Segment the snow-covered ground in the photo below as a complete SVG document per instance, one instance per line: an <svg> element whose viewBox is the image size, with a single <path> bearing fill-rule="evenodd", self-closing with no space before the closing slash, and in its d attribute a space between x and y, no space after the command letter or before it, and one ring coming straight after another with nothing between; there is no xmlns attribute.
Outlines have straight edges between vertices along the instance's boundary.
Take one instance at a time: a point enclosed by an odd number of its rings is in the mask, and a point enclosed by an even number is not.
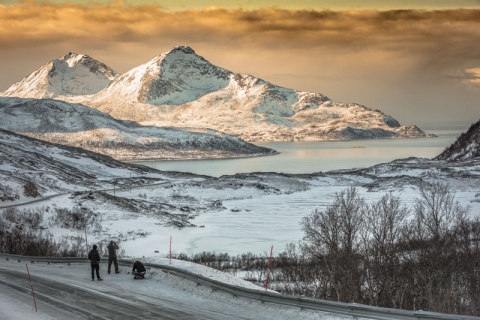
<svg viewBox="0 0 480 320"><path fill-rule="evenodd" d="M250 252L260 254L268 252L273 244L275 254L281 253L287 243L296 242L302 238L299 221L316 209L322 210L332 203L336 192L355 186L367 202L375 201L385 194L391 192L399 196L404 204L411 205L419 195L419 187L426 183L439 182L446 183L462 205L470 207L470 215L477 216L480 212L480 161L476 159L458 162L435 161L413 158L398 160L364 169L343 170L323 173L292 175L273 173L249 173L217 178L174 172L163 172L119 162L95 154L27 139L7 132L1 132L0 165L2 206L16 206L18 210L31 209L43 214L42 229L57 243L62 240L74 241L76 237L86 249L97 243L102 248L112 239L120 245L119 254L124 258L139 258L144 261L166 263L172 238L172 251L190 254L211 251L233 255ZM105 282L90 282L88 265L61 266L34 263L30 270L37 284L45 290L47 298L59 293L48 288L71 290L76 294L65 293L71 306L83 303L77 296L81 292L87 301L93 293L97 299L118 303L132 303L136 292L149 297L148 308L156 308L155 301L173 300L181 305L172 311L179 312L203 310L205 319L218 319L226 309L229 314L241 314L245 319L318 319L318 312L311 318L304 311L278 308L222 294L161 272L150 271L149 281L136 284L123 268L121 275L105 275ZM13 261L0 261L0 295L10 297L12 293L10 280L14 275L18 281L26 281L24 265ZM86 212L90 214L86 228L76 228L63 224L57 218L61 212ZM0 311L6 319L15 319L10 315L19 311L21 317L30 319L29 308L19 303L27 303L25 292L22 299L14 297L15 302ZM218 272L195 266L187 266L208 277L220 277L219 281L243 281ZM52 317L50 310L61 313L54 304L43 316ZM22 222L13 221L11 228ZM186 263L177 262L186 269ZM1 305L10 300L2 299ZM110 296L119 297L111 301ZM106 267L102 264L103 275Z"/></svg>
<svg viewBox="0 0 480 320"><path fill-rule="evenodd" d="M166 257L171 252L193 254L205 252L227 253L232 256L250 252L257 254L269 253L272 245L276 254L283 252L286 244L299 242L303 236L299 221L316 209L323 210L332 203L336 194L354 185L368 204L375 202L388 192L400 197L404 205L411 207L419 196L418 185L423 182L441 181L450 185L458 201L465 206L469 206L471 217L480 215L480 187L477 176L478 166L453 166L446 176L440 168L435 174L434 163L427 162L422 164L406 160L399 164L385 164L351 173L335 173L306 176L286 176L274 174L261 174L223 177L219 179L208 178L180 179L147 186L129 187L87 196L83 194L76 196L69 194L25 206L25 208L43 207L52 209L82 207L98 213L97 222L87 228L89 245L96 243L104 246L112 239L119 243L123 256L150 257ZM49 210L44 212L45 224L56 242L70 236L84 236L84 230L67 230L50 223L56 210ZM118 200L126 201L132 207L120 206Z"/></svg>
<svg viewBox="0 0 480 320"><path fill-rule="evenodd" d="M168 312L181 312L178 317L185 314L190 314L189 319L273 319L338 320L351 319L351 317L311 311L265 303L244 298L234 297L230 294L219 292L154 268L150 269L145 280L133 280L129 267L120 267L120 274L106 274L105 259L101 265L101 276L105 280L101 282L90 280L90 264L55 264L22 262L12 259L8 261L1 259L0 264L0 302L0 319L18 320L35 319L71 319L85 319L85 314L80 314L74 310L88 304L93 316L104 319L98 305L111 302L132 304L152 301L160 306L165 303ZM264 289L237 278L209 268L183 261L163 259L151 259L147 261L158 264L167 264L223 282L258 290ZM56 290L56 286L75 289L71 294L66 293L61 299L62 308L59 307L61 301L47 301L42 298L42 284L44 280L51 281L51 287ZM4 274L8 270L23 277L23 283L18 284L24 288L22 293L2 284L7 277L14 278ZM36 296L37 312L31 292L30 283L28 279L27 266L30 274L33 291L38 290ZM81 301L81 292L86 292L88 301ZM113 311L111 316L121 318L121 313ZM55 296L50 295L50 299L55 300Z"/></svg>

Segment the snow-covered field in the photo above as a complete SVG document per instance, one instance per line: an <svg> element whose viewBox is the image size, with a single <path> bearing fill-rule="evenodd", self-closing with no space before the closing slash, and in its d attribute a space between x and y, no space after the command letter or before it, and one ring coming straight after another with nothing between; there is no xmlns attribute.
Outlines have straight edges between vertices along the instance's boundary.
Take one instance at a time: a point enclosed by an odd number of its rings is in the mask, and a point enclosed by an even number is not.
<svg viewBox="0 0 480 320"><path fill-rule="evenodd" d="M470 216L480 215L480 186L478 182L479 165L474 164L467 166L453 166L449 169L433 168L440 163L423 160L406 160L350 172L337 172L315 175L248 174L215 178L204 177L178 179L147 186L128 187L90 195L80 194L76 196L69 194L25 206L31 208L41 206L53 209L78 207L87 208L99 214L95 224L87 227L88 243L104 245L113 239L119 243L123 256L150 257L166 257L171 252L193 254L205 251L235 255L250 252L257 254L267 253L273 245L276 255L284 250L286 244L299 241L303 236L299 223L301 219L317 209L323 210L332 203L336 193L355 185L364 199L369 203L375 202L385 194L390 192L400 197L404 205L411 206L419 196L418 186L423 182L441 181L450 185L457 199L462 205L470 207ZM49 223L48 229L56 241L69 236L84 236L84 230L71 231ZM53 217L55 210L48 210L44 213L46 222Z"/></svg>

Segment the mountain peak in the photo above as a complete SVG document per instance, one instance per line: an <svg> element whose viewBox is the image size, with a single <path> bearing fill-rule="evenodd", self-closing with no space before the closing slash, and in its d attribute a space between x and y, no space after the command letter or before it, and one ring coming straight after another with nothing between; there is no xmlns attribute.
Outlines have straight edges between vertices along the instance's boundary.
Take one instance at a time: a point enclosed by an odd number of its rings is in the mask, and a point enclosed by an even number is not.
<svg viewBox="0 0 480 320"><path fill-rule="evenodd" d="M165 54L165 55L169 55L174 54L180 52L186 54L196 54L194 50L191 47L184 45L182 46L177 46L172 49Z"/></svg>
<svg viewBox="0 0 480 320"><path fill-rule="evenodd" d="M131 70L114 80L111 85L97 95L95 100L101 103L105 99L110 100L112 96L120 98L122 102L129 100L133 103L145 103L155 105L179 105L194 101L208 94L224 88L228 86L231 72L213 65L199 55L189 46L177 46L169 51L156 56L146 63Z"/></svg>
<svg viewBox="0 0 480 320"><path fill-rule="evenodd" d="M191 47L184 45L180 46L177 46L168 51L158 55L151 60L154 64L159 63L159 62L163 64L178 60L186 59L190 60L194 59L206 60L202 57L197 55L195 51Z"/></svg>
<svg viewBox="0 0 480 320"><path fill-rule="evenodd" d="M70 52L69 53L60 58L59 60L67 62L67 63L69 67L73 67L80 61L85 58L94 60L87 55Z"/></svg>
<svg viewBox="0 0 480 320"><path fill-rule="evenodd" d="M59 59L63 60L67 60L71 58L77 58L75 57L81 58L85 56L89 57L87 55L71 52L70 52Z"/></svg>
<svg viewBox="0 0 480 320"><path fill-rule="evenodd" d="M64 56L53 60L43 66L19 82L13 85L2 94L6 96L12 96L28 98L51 98L69 95L88 95L97 93L107 86L114 78L116 74L111 68L87 55L70 52Z"/></svg>

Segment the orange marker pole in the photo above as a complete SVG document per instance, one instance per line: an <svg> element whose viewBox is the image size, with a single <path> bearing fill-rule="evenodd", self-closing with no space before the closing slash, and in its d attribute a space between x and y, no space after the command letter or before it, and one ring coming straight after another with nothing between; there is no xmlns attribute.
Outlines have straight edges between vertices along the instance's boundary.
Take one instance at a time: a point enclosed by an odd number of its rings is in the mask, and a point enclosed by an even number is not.
<svg viewBox="0 0 480 320"><path fill-rule="evenodd" d="M32 293L32 296L33 298L36 311L37 313L38 311L36 301L34 293L33 286L31 280L30 273L29 275L28 263L26 263L27 272L29 279L30 284Z"/></svg>

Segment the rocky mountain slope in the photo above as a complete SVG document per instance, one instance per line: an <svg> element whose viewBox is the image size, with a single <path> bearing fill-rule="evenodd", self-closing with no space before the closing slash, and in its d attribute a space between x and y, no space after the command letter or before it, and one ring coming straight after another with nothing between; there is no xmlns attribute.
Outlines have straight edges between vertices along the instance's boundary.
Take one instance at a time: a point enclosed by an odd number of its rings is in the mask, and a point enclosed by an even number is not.
<svg viewBox="0 0 480 320"><path fill-rule="evenodd" d="M378 110L373 110L358 104L335 103L323 94L303 92L277 86L250 75L237 74L214 65L195 53L191 47L179 46L150 60L146 63L114 78L104 89L94 94L74 94L73 90L50 89L56 99L79 102L105 112L118 119L132 120L144 124L161 126L188 127L218 130L241 138L248 141L306 141L339 140L374 138L386 138L423 137L428 135L414 125L403 126L396 120ZM2 94L7 96L28 97L46 96L43 87L37 90L21 89L35 87L28 80L31 76L21 83L14 85Z"/></svg>
<svg viewBox="0 0 480 320"><path fill-rule="evenodd" d="M228 135L211 130L196 131L187 129L173 128L161 128L153 126L143 126L131 121L117 120L102 112L79 104L73 104L61 101L49 99L32 99L8 98L2 97L0 101L0 128L43 140L66 145L74 146L108 155L114 158L123 160L162 159L228 158L267 155L275 154L274 150L257 146Z"/></svg>
<svg viewBox="0 0 480 320"><path fill-rule="evenodd" d="M480 121L479 121L471 125L467 132L462 133L452 145L447 148L439 155L434 159L441 160L471 160L476 158L480 158Z"/></svg>

